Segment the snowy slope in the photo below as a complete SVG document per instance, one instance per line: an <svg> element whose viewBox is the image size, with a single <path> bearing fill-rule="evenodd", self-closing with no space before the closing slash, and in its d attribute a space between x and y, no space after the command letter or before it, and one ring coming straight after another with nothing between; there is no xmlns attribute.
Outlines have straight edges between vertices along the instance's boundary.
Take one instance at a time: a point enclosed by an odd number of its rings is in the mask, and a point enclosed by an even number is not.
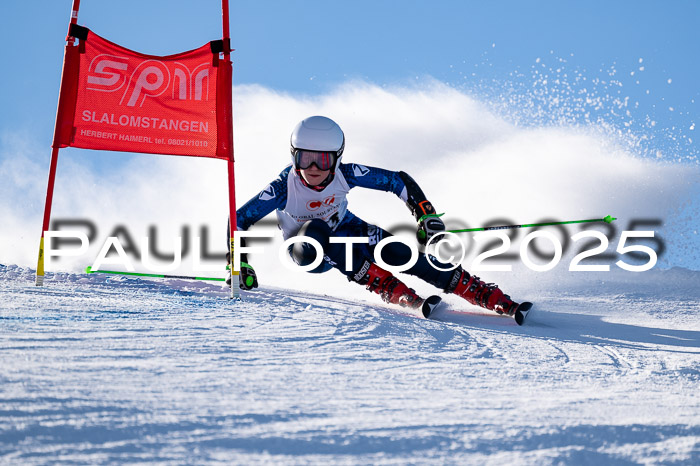
<svg viewBox="0 0 700 466"><path fill-rule="evenodd" d="M538 464L643 463L699 464L700 460L700 290L700 274L682 269L648 272L637 278L536 293L537 308L527 326L517 327L512 320L454 304L434 321L385 305L368 293L367 302L268 288L245 294L244 303L233 304L218 284L72 274L49 274L47 287L34 288L32 269L0 265L0 464L140 462L182 463L383 464Z"/></svg>

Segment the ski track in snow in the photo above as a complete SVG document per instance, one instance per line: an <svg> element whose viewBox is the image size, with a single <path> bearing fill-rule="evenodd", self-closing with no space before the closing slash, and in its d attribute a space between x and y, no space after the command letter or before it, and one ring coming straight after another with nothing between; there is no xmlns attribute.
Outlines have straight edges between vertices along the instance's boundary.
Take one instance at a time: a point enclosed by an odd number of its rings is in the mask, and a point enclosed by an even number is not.
<svg viewBox="0 0 700 466"><path fill-rule="evenodd" d="M152 463L404 464L481 464L700 463L700 330L698 293L686 298L646 295L540 294L526 325L518 328L512 320L469 307L439 310L434 320L425 320L416 313L385 306L377 299L368 303L268 288L244 294L243 303L232 303L220 284L72 274L48 274L46 287L33 287L33 270L0 264L0 464L146 462Z"/></svg>

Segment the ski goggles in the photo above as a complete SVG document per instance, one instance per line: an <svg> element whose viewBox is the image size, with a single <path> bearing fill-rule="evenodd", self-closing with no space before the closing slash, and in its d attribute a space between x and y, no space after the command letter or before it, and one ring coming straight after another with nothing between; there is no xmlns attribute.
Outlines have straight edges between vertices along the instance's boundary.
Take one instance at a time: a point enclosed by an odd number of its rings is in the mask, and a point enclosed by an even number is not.
<svg viewBox="0 0 700 466"><path fill-rule="evenodd" d="M335 165L337 160L337 156L336 152L326 152L312 151L299 149L295 151L294 158L295 167L298 169L307 169L314 164L321 170L331 170Z"/></svg>

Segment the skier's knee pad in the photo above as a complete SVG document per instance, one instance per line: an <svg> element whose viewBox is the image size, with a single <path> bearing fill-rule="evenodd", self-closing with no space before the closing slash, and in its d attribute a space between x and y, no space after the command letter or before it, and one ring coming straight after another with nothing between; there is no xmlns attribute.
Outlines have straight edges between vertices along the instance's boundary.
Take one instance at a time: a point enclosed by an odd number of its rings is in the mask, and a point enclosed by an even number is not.
<svg viewBox="0 0 700 466"><path fill-rule="evenodd" d="M299 231L297 236L305 236L314 239L321 245L322 251L317 251L316 247L310 243L306 242L299 242L295 243L289 247L289 251L290 255L296 264L303 266L309 265L315 261L318 254L324 255L329 243L329 238L332 232L329 226L322 220L316 218L305 223ZM321 273L331 269L331 265L324 260L319 266L309 272L314 273Z"/></svg>

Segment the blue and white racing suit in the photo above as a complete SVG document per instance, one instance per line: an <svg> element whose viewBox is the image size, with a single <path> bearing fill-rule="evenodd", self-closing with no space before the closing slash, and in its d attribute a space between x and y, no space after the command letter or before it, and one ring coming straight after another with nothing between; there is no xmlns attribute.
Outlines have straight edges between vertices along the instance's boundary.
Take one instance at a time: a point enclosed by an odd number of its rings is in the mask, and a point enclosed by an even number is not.
<svg viewBox="0 0 700 466"><path fill-rule="evenodd" d="M340 164L336 170L333 180L320 192L305 185L291 165L284 169L279 176L257 195L236 211L238 230L246 230L270 213L275 210L285 240L300 233L313 238L321 243L325 254L323 263L311 272L318 273L337 268L351 280L366 261L374 263L374 249L379 242L390 234L379 227L365 222L348 210L347 194L354 186L394 193L411 207L424 199L423 193L411 178L404 173L356 164ZM453 272L438 270L427 261L432 261L440 269L448 268L449 264L440 263L435 257L419 253L418 262L405 272L416 276L441 289L446 289ZM382 259L389 265L397 266L407 263L411 256L411 248L399 242L391 242L382 249ZM369 244L352 244L353 269L346 272L345 249L350 245L328 242L329 236L344 237L368 237ZM293 256L298 263L299 259Z"/></svg>

